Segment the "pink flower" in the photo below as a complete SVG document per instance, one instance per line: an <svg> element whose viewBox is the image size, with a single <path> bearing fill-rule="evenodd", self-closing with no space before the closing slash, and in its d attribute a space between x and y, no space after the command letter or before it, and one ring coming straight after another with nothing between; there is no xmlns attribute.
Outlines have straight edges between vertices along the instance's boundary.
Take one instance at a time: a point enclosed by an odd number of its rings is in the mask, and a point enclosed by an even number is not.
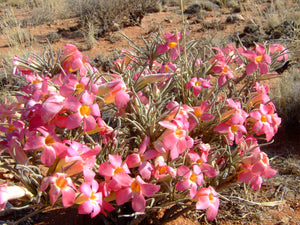
<svg viewBox="0 0 300 225"><path fill-rule="evenodd" d="M64 105L66 109L68 109L74 112L67 117L66 122L66 127L69 129L73 129L79 127L83 121L83 129L84 131L88 131L93 130L96 126L96 121L95 117L99 117L100 116L100 112L98 104L96 103L93 104L95 95L91 94L89 94L86 90L82 95L79 101L76 97L72 96L66 98Z"/></svg>
<svg viewBox="0 0 300 225"><path fill-rule="evenodd" d="M171 62L166 62L168 63L164 63L163 66L162 64L159 72L162 73L166 73L170 72L170 68L173 72L175 72L177 68L176 64L174 64Z"/></svg>
<svg viewBox="0 0 300 225"><path fill-rule="evenodd" d="M100 146L97 146L92 149L85 145L75 141L71 141L67 140L63 142L69 146L67 149L66 154L64 161L60 161L56 167L57 169L63 168L61 169L70 176L83 172L83 175L85 179L85 181L90 181L94 178L95 174L92 169L93 168L95 164L96 156L100 151L101 150Z"/></svg>
<svg viewBox="0 0 300 225"><path fill-rule="evenodd" d="M271 44L270 47L270 54L275 53L277 57L277 61L288 60L289 54L288 56L288 52L286 48L280 44Z"/></svg>
<svg viewBox="0 0 300 225"><path fill-rule="evenodd" d="M207 219L212 221L213 220L215 219L218 213L219 204L219 200L217 197L218 193L210 186L207 188L203 188L199 189L199 190L193 198L196 202L196 209L201 210L209 209L206 212Z"/></svg>
<svg viewBox="0 0 300 225"><path fill-rule="evenodd" d="M170 155L172 160L176 158L181 154L187 149L191 148L193 145L193 139L189 136L187 135L187 131L184 129L183 124L181 121L177 120L173 120L173 122L165 121L160 121L159 124L167 129L163 135L163 141L162 141L165 147L170 150Z"/></svg>
<svg viewBox="0 0 300 225"><path fill-rule="evenodd" d="M226 79L231 79L233 78L233 74L228 64L224 61L218 61L215 66L212 67L213 72L220 75L218 79L218 85L221 86L228 80Z"/></svg>
<svg viewBox="0 0 300 225"><path fill-rule="evenodd" d="M195 116L196 116L200 123L202 121L207 121L212 119L215 117L211 114L206 112L210 109L211 106L206 102L208 101L202 101L200 105L201 106L197 106L193 107L193 111ZM193 130L198 124L195 118L191 116L189 119L190 123L189 131Z"/></svg>
<svg viewBox="0 0 300 225"><path fill-rule="evenodd" d="M166 177L170 176L174 178L176 175L176 170L173 168L167 165L163 156L158 156L155 160L154 165L154 169L152 170L152 174L155 179L158 180L162 179Z"/></svg>
<svg viewBox="0 0 300 225"><path fill-rule="evenodd" d="M40 191L45 191L49 185L51 186L49 192L49 196L53 205L57 200L61 193L62 197L62 202L64 207L68 207L74 204L76 194L75 192L76 188L70 177L67 177L67 174L63 173L56 173L52 176L43 178L40 189L42 190Z"/></svg>
<svg viewBox="0 0 300 225"><path fill-rule="evenodd" d="M201 170L207 177L214 177L218 175L218 173L214 167L208 164L207 165L207 161L206 157L200 157L199 154L192 150L188 152L187 155L191 160L192 161L192 165L197 165Z"/></svg>
<svg viewBox="0 0 300 225"><path fill-rule="evenodd" d="M249 113L251 119L255 121L254 122L252 129L257 135L265 134L266 136L266 140L269 141L271 140L277 131L279 125L281 121L281 120L274 111L273 105L269 103L270 104L264 105L265 104L260 104L259 110L255 110Z"/></svg>
<svg viewBox="0 0 300 225"><path fill-rule="evenodd" d="M239 115L236 112L228 121L218 124L214 129L214 131L224 134L226 134L227 140L228 140L230 145L234 144L233 143L234 140L236 144L240 144L243 140L243 133L245 134L248 132L243 124L241 124Z"/></svg>
<svg viewBox="0 0 300 225"><path fill-rule="evenodd" d="M269 90L269 86L267 85L261 85L257 82L256 82L253 88L256 90L252 93L250 98L247 104L248 109L249 108L253 107L255 108L259 106L260 104L264 104L270 101L270 99L268 95Z"/></svg>
<svg viewBox="0 0 300 225"><path fill-rule="evenodd" d="M97 181L96 180L92 180L89 184L87 183L82 183L79 189L79 191L84 195L79 197L76 201L76 202L81 203L79 207L78 208L78 213L81 214L91 214L91 218L93 218L101 212L105 215L106 215L104 209L108 209L108 211L114 210L113 209L113 207L108 203L103 201L103 196L102 192L98 191L99 189L99 185Z"/></svg>
<svg viewBox="0 0 300 225"><path fill-rule="evenodd" d="M193 77L190 81L186 84L185 89L188 89L193 87L193 93L196 97L197 96L200 94L202 86L204 88L208 88L212 86L210 85L209 81L205 80L202 78Z"/></svg>
<svg viewBox="0 0 300 225"><path fill-rule="evenodd" d="M153 166L148 160L155 158L159 154L158 152L154 150L150 150L146 151L147 147L149 143L150 139L149 137L146 137L143 141L141 145L137 154L131 154L127 156L126 161L127 164L129 168L138 167L139 167L139 172L144 179L150 179L151 175L151 172L153 168Z"/></svg>
<svg viewBox="0 0 300 225"><path fill-rule="evenodd" d="M130 98L126 91L128 89L127 88L123 80L119 79L116 79L112 81L104 84L99 85L98 89L97 96L103 97L104 100L106 104L113 103L114 101L116 105L119 109L121 108L125 108Z"/></svg>
<svg viewBox="0 0 300 225"><path fill-rule="evenodd" d="M61 59L61 63L63 68L69 73L75 72L81 69L85 70L84 65L87 62L85 58L77 48L75 45L70 44L66 44L64 47L64 51L62 52Z"/></svg>
<svg viewBox="0 0 300 225"><path fill-rule="evenodd" d="M123 188L116 193L116 201L118 205L122 205L127 202L132 198L132 207L135 212L144 212L145 210L146 202L144 196L148 197L152 197L154 194L160 190L160 186L144 182L140 176L138 176L134 179L132 179L128 186Z"/></svg>
<svg viewBox="0 0 300 225"><path fill-rule="evenodd" d="M132 178L127 174L131 174L126 163L123 163L121 156L117 155L109 155L109 160L110 164L106 162L101 163L98 170L99 174L107 178L111 178L111 180L108 187L112 189L113 190L119 190L122 186L126 186L130 180Z"/></svg>
<svg viewBox="0 0 300 225"><path fill-rule="evenodd" d="M89 91L94 94L97 94L98 89L97 85L93 82L91 81L89 77L81 77L80 80L73 74L68 74L67 78L65 78L66 80L66 84L62 85L61 86L59 90L60 94L65 97L68 97L72 95L73 94L77 95L81 94L85 91Z"/></svg>
<svg viewBox="0 0 300 225"><path fill-rule="evenodd" d="M271 59L270 55L266 54L265 53L265 48L263 45L259 44L257 44L251 52L251 50L247 50L241 53L243 55L249 59L251 61L250 62L246 67L246 72L247 74L251 74L257 71L258 67L259 69L259 73L262 74L267 74L269 70L269 68L268 64L271 64Z"/></svg>
<svg viewBox="0 0 300 225"><path fill-rule="evenodd" d="M41 156L41 160L43 164L47 166L51 166L55 160L56 156L62 157L66 154L67 146L63 144L57 136L54 130L54 127L50 127L46 128L45 127L41 127L37 129L42 135L40 136L36 135L28 137L24 147L24 150L32 150L41 148L43 151Z"/></svg>
<svg viewBox="0 0 300 225"><path fill-rule="evenodd" d="M178 182L177 182L175 186L176 190L180 191L184 191L190 188L190 196L195 196L197 191L197 188L202 185L203 181L204 181L203 176L203 174L200 167L196 165L192 165L192 170L190 169L186 166L181 166L177 168L177 176L183 177L181 178L184 179Z"/></svg>
<svg viewBox="0 0 300 225"><path fill-rule="evenodd" d="M182 52L183 50L182 46L178 45L182 37L181 33L180 32L176 32L178 33L173 35L173 34L169 32L168 32L164 34L165 40L168 42L165 44L160 45L157 47L157 51L160 55L169 51L170 53L170 58L171 60L175 60L177 59L179 55L179 51Z"/></svg>
<svg viewBox="0 0 300 225"><path fill-rule="evenodd" d="M242 170L239 175L238 178L239 182L243 182L247 183L251 182L251 187L253 190L257 190L261 188L261 185L263 182L262 176L266 178L270 178L274 176L277 172L269 166L269 160L267 156L264 152L256 151L251 155L243 160Z"/></svg>

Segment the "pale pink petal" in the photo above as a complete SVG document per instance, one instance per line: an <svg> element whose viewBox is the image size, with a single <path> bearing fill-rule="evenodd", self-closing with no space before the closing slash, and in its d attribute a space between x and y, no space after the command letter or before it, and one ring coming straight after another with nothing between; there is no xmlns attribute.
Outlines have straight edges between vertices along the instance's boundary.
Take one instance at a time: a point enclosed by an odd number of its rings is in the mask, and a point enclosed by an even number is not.
<svg viewBox="0 0 300 225"><path fill-rule="evenodd" d="M116 202L118 205L122 205L130 200L132 196L132 192L130 188L127 188L117 191L116 196Z"/></svg>
<svg viewBox="0 0 300 225"><path fill-rule="evenodd" d="M214 177L218 175L218 173L214 167L208 164L204 163L203 163L201 167L202 170L205 175L209 177Z"/></svg>
<svg viewBox="0 0 300 225"><path fill-rule="evenodd" d="M74 203L76 194L74 190L70 187L67 187L63 189L62 194L62 202L64 207L69 207L73 205Z"/></svg>
<svg viewBox="0 0 300 225"><path fill-rule="evenodd" d="M93 130L96 126L96 122L95 118L91 115L88 116L83 119L83 130L87 132L88 131L89 131Z"/></svg>
<svg viewBox="0 0 300 225"><path fill-rule="evenodd" d="M93 207L93 212L91 214L91 218L93 218L99 214L101 210L101 209L99 204L95 204L94 202Z"/></svg>
<svg viewBox="0 0 300 225"><path fill-rule="evenodd" d="M177 175L180 176L186 177L186 176L190 177L189 176L191 172L191 171L187 166L181 165L183 166L179 166L177 169Z"/></svg>
<svg viewBox="0 0 300 225"><path fill-rule="evenodd" d="M265 63L259 63L259 70L260 74L263 74L261 75L266 74L267 74L269 70L269 68L267 64Z"/></svg>
<svg viewBox="0 0 300 225"><path fill-rule="evenodd" d="M238 177L238 181L240 182L244 182L246 183L250 182L250 181L252 178L252 173L249 171L244 171L246 172L241 172Z"/></svg>
<svg viewBox="0 0 300 225"><path fill-rule="evenodd" d="M173 123L169 121L160 121L159 124L164 127L171 130L176 130L177 128L177 126Z"/></svg>
<svg viewBox="0 0 300 225"><path fill-rule="evenodd" d="M207 209L210 205L210 202L208 196L201 196L197 199L196 208L196 209L201 210Z"/></svg>
<svg viewBox="0 0 300 225"><path fill-rule="evenodd" d="M49 195L52 205L52 207L58 198L60 193L60 189L59 189L54 185L52 185L49 191Z"/></svg>
<svg viewBox="0 0 300 225"><path fill-rule="evenodd" d="M100 113L99 106L98 104L94 104L90 106L91 112L92 115L96 117L100 117Z"/></svg>
<svg viewBox="0 0 300 225"><path fill-rule="evenodd" d="M161 186L152 184L146 183L142 184L140 184L142 194L143 194L147 197L151 197L160 190L160 187Z"/></svg>
<svg viewBox="0 0 300 225"><path fill-rule="evenodd" d="M138 167L141 163L140 155L138 154L131 154L127 156L126 160L126 164L127 164L129 168Z"/></svg>
<svg viewBox="0 0 300 225"><path fill-rule="evenodd" d="M152 170L153 170L153 165L152 167L151 163L148 162L146 163L141 164L139 168L139 172L143 179L148 179L146 180L150 179Z"/></svg>
<svg viewBox="0 0 300 225"><path fill-rule="evenodd" d="M64 104L64 106L65 108L70 110L74 112L77 112L81 104L77 98L73 96L69 96L71 97L66 98Z"/></svg>
<svg viewBox="0 0 300 225"><path fill-rule="evenodd" d="M124 108L126 107L128 102L130 99L130 97L125 91L121 90L118 92L117 93L115 97L115 101L116 105L119 109Z"/></svg>
<svg viewBox="0 0 300 225"><path fill-rule="evenodd" d="M219 200L218 198L214 198L214 203L210 205L210 206L206 213L207 219L211 221L215 219L218 213L219 204Z"/></svg>
<svg viewBox="0 0 300 225"><path fill-rule="evenodd" d="M51 166L54 162L56 158L56 154L54 150L55 149L49 148L44 148L44 149L41 156L41 161L44 165L49 166Z"/></svg>
<svg viewBox="0 0 300 225"><path fill-rule="evenodd" d="M144 212L145 210L146 202L142 194L135 194L132 201L132 207L135 212Z"/></svg>
<svg viewBox="0 0 300 225"><path fill-rule="evenodd" d="M147 148L147 146L148 146L150 141L150 137L146 136L148 137L145 137L139 148L138 154L139 153L140 154L145 152Z"/></svg>
<svg viewBox="0 0 300 225"><path fill-rule="evenodd" d="M118 183L119 184L123 186L128 186L132 183L133 179L126 173L124 172L120 172L118 173L113 176L113 180L117 181Z"/></svg>
<svg viewBox="0 0 300 225"><path fill-rule="evenodd" d="M175 48L171 49L170 50L170 59L172 60L176 60L178 57L179 56L178 49L176 46Z"/></svg>
<svg viewBox="0 0 300 225"><path fill-rule="evenodd" d="M92 105L94 101L95 96L94 95L89 93L88 91L84 91L84 93L82 95L80 99L83 104L88 105Z"/></svg>
<svg viewBox="0 0 300 225"><path fill-rule="evenodd" d="M90 201L85 201L85 202L81 204L78 208L78 213L81 214L89 214L93 211L93 207L94 207L91 203Z"/></svg>
<svg viewBox="0 0 300 225"><path fill-rule="evenodd" d="M223 123L221 123L217 125L214 129L214 131L222 133L228 133L229 131L230 125Z"/></svg>
<svg viewBox="0 0 300 225"><path fill-rule="evenodd" d="M246 67L246 72L248 75L253 74L256 70L257 72L258 67L257 63L253 62L250 62Z"/></svg>
<svg viewBox="0 0 300 225"><path fill-rule="evenodd" d="M88 183L85 183L81 184L81 185L79 189L79 191L89 197L91 196L92 191L91 187Z"/></svg>
<svg viewBox="0 0 300 225"><path fill-rule="evenodd" d="M180 191L184 191L188 189L189 189L190 185L189 180L185 180L177 182L175 186L176 190Z"/></svg>
<svg viewBox="0 0 300 225"><path fill-rule="evenodd" d="M46 123L53 119L56 115L56 114L60 112L60 111L63 107L63 105L62 103L64 99L62 96L54 95L47 98L47 100L42 104L41 115L41 116L44 122Z"/></svg>
<svg viewBox="0 0 300 225"><path fill-rule="evenodd" d="M168 51L169 49L168 44L161 44L163 45L159 45L157 48L157 52L160 54L162 54Z"/></svg>
<svg viewBox="0 0 300 225"><path fill-rule="evenodd" d="M261 187L262 182L263 184L263 179L259 176L254 176L251 182L251 185L250 185L253 190L259 190Z"/></svg>
<svg viewBox="0 0 300 225"><path fill-rule="evenodd" d="M262 175L263 176L266 178L270 178L276 175L277 171L269 167L267 167Z"/></svg>
<svg viewBox="0 0 300 225"><path fill-rule="evenodd" d="M28 137L28 139L26 141L24 148L24 150L32 150L37 149L43 146L45 143L44 144L45 137L41 136L30 136L32 137Z"/></svg>
<svg viewBox="0 0 300 225"><path fill-rule="evenodd" d="M120 167L121 167L122 163L122 159L120 155L111 155L110 153L109 157L109 161L115 168Z"/></svg>
<svg viewBox="0 0 300 225"><path fill-rule="evenodd" d="M99 169L99 171L98 169L100 175L108 177L114 176L113 175L114 170L111 165L106 162L104 162L100 164Z"/></svg>
<svg viewBox="0 0 300 225"><path fill-rule="evenodd" d="M79 127L82 121L82 118L78 112L76 113L74 113L70 115L67 117L65 122L67 123L65 124L68 129L73 129Z"/></svg>

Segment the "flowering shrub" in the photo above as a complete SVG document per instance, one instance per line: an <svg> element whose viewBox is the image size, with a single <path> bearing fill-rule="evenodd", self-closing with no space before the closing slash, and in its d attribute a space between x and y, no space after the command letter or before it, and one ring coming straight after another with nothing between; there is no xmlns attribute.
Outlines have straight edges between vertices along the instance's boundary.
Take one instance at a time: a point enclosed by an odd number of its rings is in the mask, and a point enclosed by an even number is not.
<svg viewBox="0 0 300 225"><path fill-rule="evenodd" d="M88 59L73 45L67 44L55 62L54 55L34 56L25 60L15 57L14 62L14 76L21 76L29 83L15 94L17 101L11 104L1 104L0 113L2 138L1 145L1 166L13 174L15 180L19 181L17 185L7 181L0 186L0 206L2 210L8 201L21 198L29 203L45 206L50 205L61 205L65 207L78 206L78 214L89 214L94 217L101 213L105 215L115 212L120 216L137 216L153 212L175 205L182 210L197 210L205 212L208 220L215 220L220 203L218 195L222 190L235 182L249 183L252 189L259 190L263 182L263 177L269 178L275 175L276 171L270 167L267 155L260 150L260 145L271 140L278 130L281 120L276 113L275 107L268 96L269 86L260 84L261 80L275 76L274 68L288 58L288 54L284 47L278 44L266 45L258 44L252 49L230 45L224 48L201 46L196 42L187 43L184 50L180 42L183 35L166 33L164 41L158 36L150 42L145 42L146 47L134 46L135 51L122 50L120 59L112 63L113 67L109 73L103 74L91 66Z"/></svg>

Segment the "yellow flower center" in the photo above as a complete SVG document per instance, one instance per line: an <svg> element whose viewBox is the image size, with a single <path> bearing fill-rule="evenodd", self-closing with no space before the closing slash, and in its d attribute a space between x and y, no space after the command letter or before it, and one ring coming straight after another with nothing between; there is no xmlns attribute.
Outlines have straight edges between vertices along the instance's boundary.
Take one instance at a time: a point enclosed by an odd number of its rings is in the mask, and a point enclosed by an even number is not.
<svg viewBox="0 0 300 225"><path fill-rule="evenodd" d="M224 66L223 71L225 73L229 72L228 71L228 67L226 66Z"/></svg>
<svg viewBox="0 0 300 225"><path fill-rule="evenodd" d="M184 135L184 131L181 129L179 128L175 130L175 135L180 138L181 137L185 136Z"/></svg>
<svg viewBox="0 0 300 225"><path fill-rule="evenodd" d="M190 180L193 182L195 182L197 179L196 173L195 175L194 173L190 176Z"/></svg>
<svg viewBox="0 0 300 225"><path fill-rule="evenodd" d="M175 42L169 42L168 46L172 49L176 47L177 45L177 43Z"/></svg>
<svg viewBox="0 0 300 225"><path fill-rule="evenodd" d="M267 117L264 115L262 115L261 118L261 122L267 122Z"/></svg>
<svg viewBox="0 0 300 225"><path fill-rule="evenodd" d="M93 201L94 201L98 198L97 197L93 191L92 191L91 195L89 199Z"/></svg>
<svg viewBox="0 0 300 225"><path fill-rule="evenodd" d="M34 84L39 83L41 82L38 80L34 80L32 83Z"/></svg>
<svg viewBox="0 0 300 225"><path fill-rule="evenodd" d="M133 181L135 182L132 182L131 187L132 191L136 193L140 193L141 189L140 185L137 181Z"/></svg>
<svg viewBox="0 0 300 225"><path fill-rule="evenodd" d="M55 181L57 187L61 189L67 184L67 181L64 177L60 177L56 179L56 183Z"/></svg>
<svg viewBox="0 0 300 225"><path fill-rule="evenodd" d="M194 113L197 118L200 118L202 116L203 112L201 109L196 109L195 108Z"/></svg>
<svg viewBox="0 0 300 225"><path fill-rule="evenodd" d="M164 68L164 72L167 72L165 73L169 72L169 68L166 64L165 66Z"/></svg>
<svg viewBox="0 0 300 225"><path fill-rule="evenodd" d="M13 132L15 128L13 125L9 125L8 130L11 132Z"/></svg>
<svg viewBox="0 0 300 225"><path fill-rule="evenodd" d="M140 157L141 162L145 162L145 156L143 155L139 155Z"/></svg>
<svg viewBox="0 0 300 225"><path fill-rule="evenodd" d="M79 110L81 115L84 116L89 116L90 115L90 111L91 111L89 106L85 105L83 105L79 108L81 109Z"/></svg>
<svg viewBox="0 0 300 225"><path fill-rule="evenodd" d="M123 168L119 167L117 167L114 171L114 175L120 172L123 172L125 170Z"/></svg>
<svg viewBox="0 0 300 225"><path fill-rule="evenodd" d="M45 143L47 146L51 146L55 143L55 139L51 136L47 136L45 139Z"/></svg>
<svg viewBox="0 0 300 225"><path fill-rule="evenodd" d="M196 163L200 165L203 163L202 159L201 158L197 160Z"/></svg>
<svg viewBox="0 0 300 225"><path fill-rule="evenodd" d="M202 82L201 84L201 81L196 81L195 84L195 86L201 86Z"/></svg>
<svg viewBox="0 0 300 225"><path fill-rule="evenodd" d="M257 63L261 63L263 60L263 56L259 55L260 56L256 56L255 60Z"/></svg>
<svg viewBox="0 0 300 225"><path fill-rule="evenodd" d="M212 193L211 192L208 196L209 200L212 201L214 197Z"/></svg>
<svg viewBox="0 0 300 225"><path fill-rule="evenodd" d="M234 126L230 126L232 127L230 128L232 133L236 133L238 129L238 126L236 125L232 125Z"/></svg>
<svg viewBox="0 0 300 225"><path fill-rule="evenodd" d="M75 89L75 91L78 93L82 93L80 92L84 91L84 85L80 83L78 84L76 84Z"/></svg>
<svg viewBox="0 0 300 225"><path fill-rule="evenodd" d="M163 166L158 169L159 174L163 174L166 173L167 169L166 166Z"/></svg>

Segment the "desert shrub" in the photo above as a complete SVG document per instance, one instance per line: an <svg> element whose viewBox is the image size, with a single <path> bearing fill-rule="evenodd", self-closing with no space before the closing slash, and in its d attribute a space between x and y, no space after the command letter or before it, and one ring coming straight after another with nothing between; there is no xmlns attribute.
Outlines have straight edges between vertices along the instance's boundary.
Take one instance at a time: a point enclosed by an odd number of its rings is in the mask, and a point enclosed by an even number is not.
<svg viewBox="0 0 300 225"><path fill-rule="evenodd" d="M193 40L182 46L182 34L178 32L174 34L168 32L162 37L160 33L154 34L142 47L131 41L132 50L122 50L120 58L113 61L109 72L101 74L97 69L92 67L85 56L73 45L67 44L61 54L55 54L51 51L47 51L41 56L35 54L26 59L14 58L14 68L13 75L24 77L29 83L16 94L17 102L1 105L0 128L3 133L1 145L3 149L0 156L0 166L15 176L18 185L0 184L0 207L4 208L8 200L24 198L35 205L37 212L47 205L54 205L68 207L78 207L79 214L90 214L93 218L100 213L110 215L109 219L117 224L122 216L136 222L149 221L158 224L171 220L183 213L196 210L203 217L205 213L208 220L214 220L226 196L222 196L224 190L238 182L248 183L252 189L259 190L263 182L263 178L269 178L275 175L276 171L270 167L267 155L259 149L262 144L270 142L277 131L281 121L276 112L275 106L269 98L267 85L263 85L258 81L275 76L276 64L284 62L289 56L283 46L274 44L267 45L257 44L251 49L231 45L221 48L202 45L201 41ZM160 219L157 215L164 208L164 214Z"/></svg>
<svg viewBox="0 0 300 225"><path fill-rule="evenodd" d="M39 0L35 1L36 6L33 8L32 13L32 17L29 22L33 25L43 24L45 23L52 22L58 19L62 19L69 18L72 12L69 7L71 7L70 6L66 0Z"/></svg>
<svg viewBox="0 0 300 225"><path fill-rule="evenodd" d="M110 32L114 31L115 24L118 24L120 27L136 25L139 25L144 16L148 11L152 11L156 8L159 1L157 0L153 1L147 0L148 1L136 0L127 0L123 1L119 0L106 1L102 0L78 0L74 1L70 1L69 4L72 5L74 16L80 16L80 23L84 26L89 24L93 24L95 28L96 32L96 36L102 36Z"/></svg>

